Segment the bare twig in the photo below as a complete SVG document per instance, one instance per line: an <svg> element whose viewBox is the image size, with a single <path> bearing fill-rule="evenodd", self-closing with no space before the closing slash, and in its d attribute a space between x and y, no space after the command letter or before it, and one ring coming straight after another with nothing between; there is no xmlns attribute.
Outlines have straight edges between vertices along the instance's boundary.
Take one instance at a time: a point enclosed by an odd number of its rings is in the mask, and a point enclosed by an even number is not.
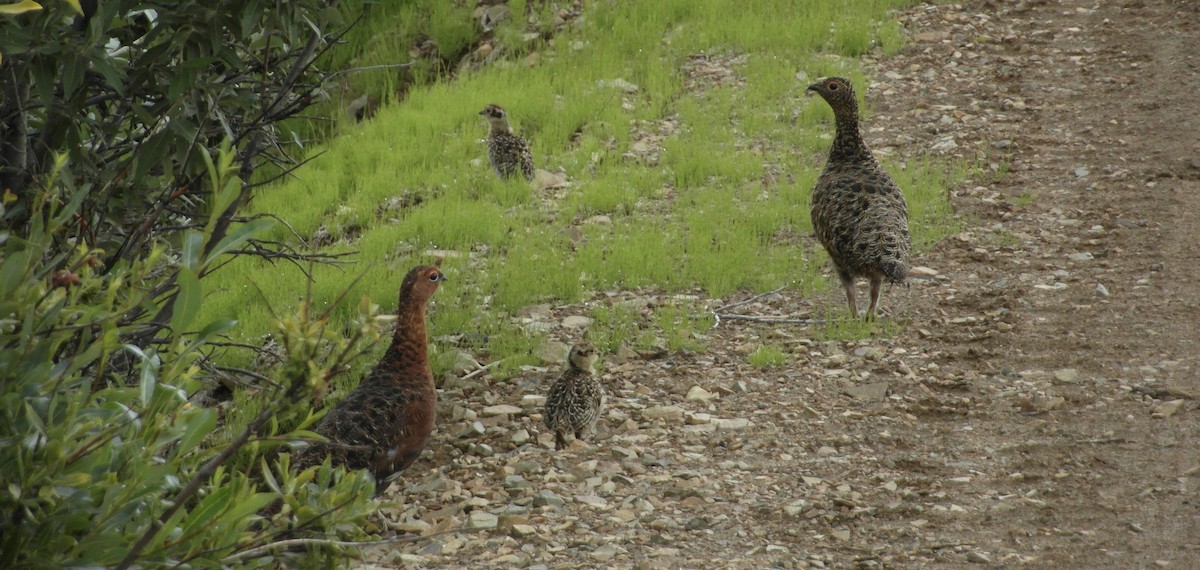
<svg viewBox="0 0 1200 570"><path fill-rule="evenodd" d="M486 371L502 363L506 359L500 359L502 360L497 360L482 366L480 368L465 375L460 379L466 380L474 377L481 374Z"/></svg>
<svg viewBox="0 0 1200 570"><path fill-rule="evenodd" d="M717 313L748 304L760 299L777 293L783 290L787 286L782 286L773 290L760 294L754 296L744 300L728 304L712 309L712 312Z"/></svg>
<svg viewBox="0 0 1200 570"><path fill-rule="evenodd" d="M737 314L723 314L713 313L719 323L720 319L733 320L737 320L776 324L790 324L813 325L826 324L828 319L803 319L779 317L770 317L749 315Z"/></svg>
<svg viewBox="0 0 1200 570"><path fill-rule="evenodd" d="M260 373L247 369L237 367L218 365L205 361L202 366L216 372L230 374L239 374L250 377L267 384L276 389L282 386L270 378Z"/></svg>
<svg viewBox="0 0 1200 570"><path fill-rule="evenodd" d="M975 546L976 543L960 542L958 543L938 543L927 545L926 548L928 550L940 550L949 548L953 548L965 546Z"/></svg>
<svg viewBox="0 0 1200 570"><path fill-rule="evenodd" d="M293 172L326 152L322 150L311 155L285 169L281 169L280 173L274 175L264 180L252 183L247 186L251 189L271 184L282 178L292 176Z"/></svg>
<svg viewBox="0 0 1200 570"><path fill-rule="evenodd" d="M1076 440L1076 444L1101 444L1124 443L1136 443L1136 441L1131 439L1118 437L1112 437L1108 438L1086 439Z"/></svg>
<svg viewBox="0 0 1200 570"><path fill-rule="evenodd" d="M324 79L327 81L331 80L341 75L353 72L357 72L382 69L398 69L410 67L413 65L413 61L408 63L400 64L386 64L360 67L344 69L327 75Z"/></svg>
<svg viewBox="0 0 1200 570"><path fill-rule="evenodd" d="M228 556L221 560L222 564L231 564L247 558L252 558L273 550L290 547L315 545L319 546L354 547L372 546L390 544L415 542L441 535L455 533L473 532L481 530L463 527L457 527L421 535L396 537L372 541L341 541L318 538L301 538L284 540L248 549Z"/></svg>

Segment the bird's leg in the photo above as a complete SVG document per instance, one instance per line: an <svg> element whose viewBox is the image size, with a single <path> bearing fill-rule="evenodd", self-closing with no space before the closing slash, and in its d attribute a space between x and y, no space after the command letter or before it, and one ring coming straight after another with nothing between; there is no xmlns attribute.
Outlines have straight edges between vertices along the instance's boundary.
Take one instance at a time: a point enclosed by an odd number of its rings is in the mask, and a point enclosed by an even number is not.
<svg viewBox="0 0 1200 570"><path fill-rule="evenodd" d="M574 433L576 441L577 440L582 441L583 437L583 430L576 430Z"/></svg>
<svg viewBox="0 0 1200 570"><path fill-rule="evenodd" d="M858 316L856 304L856 298L854 278L848 273L839 270L839 276L842 282L846 295L850 313L852 318L857 318Z"/></svg>
<svg viewBox="0 0 1200 570"><path fill-rule="evenodd" d="M567 443L562 432L560 431L556 431L555 434L556 445L555 449L560 450L567 447Z"/></svg>
<svg viewBox="0 0 1200 570"><path fill-rule="evenodd" d="M870 301L865 320L870 321L874 320L877 309L878 302L881 294L882 276L872 276L870 279Z"/></svg>

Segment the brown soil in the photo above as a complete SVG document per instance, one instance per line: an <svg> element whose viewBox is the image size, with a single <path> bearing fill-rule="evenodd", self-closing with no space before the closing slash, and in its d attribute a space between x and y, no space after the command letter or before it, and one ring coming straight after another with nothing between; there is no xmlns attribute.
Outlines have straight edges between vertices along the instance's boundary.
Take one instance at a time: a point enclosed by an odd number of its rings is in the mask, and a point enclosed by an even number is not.
<svg viewBox="0 0 1200 570"><path fill-rule="evenodd" d="M434 531L464 524L499 528L434 536L365 553L370 564L454 567L825 568L945 568L971 566L1051 568L1200 568L1200 456L1196 398L1200 396L1200 262L1200 5L1191 0L1032 1L919 6L902 17L913 39L901 55L870 61L868 143L894 162L932 153L990 162L993 169L951 193L966 230L915 259L930 270L910 288L884 293L905 329L894 337L852 342L819 342L812 328L727 320L710 333L706 352L610 363L604 378L611 395L595 444L554 454L536 416L540 377L515 385L448 387L441 431L421 464L393 494L404 505L383 514L403 530ZM818 299L802 299L789 290L737 308L748 314L779 316L843 305L837 288ZM746 349L768 341L791 351L788 366L760 370L747 365ZM478 419L485 434L462 431ZM512 403L519 411L483 408Z"/></svg>

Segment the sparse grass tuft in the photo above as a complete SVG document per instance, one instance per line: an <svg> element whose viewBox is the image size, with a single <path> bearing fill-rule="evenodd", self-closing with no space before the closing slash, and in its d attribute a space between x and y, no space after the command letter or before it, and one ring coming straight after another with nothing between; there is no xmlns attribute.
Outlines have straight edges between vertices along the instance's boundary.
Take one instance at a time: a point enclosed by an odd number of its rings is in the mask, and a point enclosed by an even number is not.
<svg viewBox="0 0 1200 570"><path fill-rule="evenodd" d="M593 322L589 330L589 335L594 346L603 353L612 352L622 346L631 346L636 344L644 324L638 311L631 308L617 305L610 307L597 307L590 312Z"/></svg>
<svg viewBox="0 0 1200 570"><path fill-rule="evenodd" d="M762 345L747 357L750 365L756 368L768 368L780 366L788 362L788 357L779 347L772 345Z"/></svg>
<svg viewBox="0 0 1200 570"><path fill-rule="evenodd" d="M894 335L900 331L901 325L891 319L878 319L872 322L868 322L861 318L849 318L847 310L827 313L824 324L817 328L814 338L820 341L845 341L858 340L874 336L880 336L885 337Z"/></svg>
<svg viewBox="0 0 1200 570"><path fill-rule="evenodd" d="M706 337L701 333L712 328L712 318L708 315L699 317L688 314L687 307L676 305L667 305L655 310L655 322L664 335L667 349L673 351L699 351L703 349Z"/></svg>

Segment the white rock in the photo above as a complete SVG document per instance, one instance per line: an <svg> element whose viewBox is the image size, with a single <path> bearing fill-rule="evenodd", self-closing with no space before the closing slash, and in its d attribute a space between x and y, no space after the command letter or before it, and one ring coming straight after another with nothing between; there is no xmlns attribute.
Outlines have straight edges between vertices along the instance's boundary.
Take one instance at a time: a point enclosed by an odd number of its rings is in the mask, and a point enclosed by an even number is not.
<svg viewBox="0 0 1200 570"><path fill-rule="evenodd" d="M488 406L481 410L482 416L490 416L513 415L521 413L523 411L520 407L508 404L500 404L496 405Z"/></svg>
<svg viewBox="0 0 1200 570"><path fill-rule="evenodd" d="M593 321L593 319L589 317L580 315L572 315L563 319L562 324L564 327L571 328L583 328L589 326Z"/></svg>
<svg viewBox="0 0 1200 570"><path fill-rule="evenodd" d="M945 137L935 142L932 146L932 150L951 150L958 147L956 140L952 137Z"/></svg>
<svg viewBox="0 0 1200 570"><path fill-rule="evenodd" d="M753 424L749 419L743 418L736 418L734 419L721 419L715 420L715 424L719 429L728 430L744 429L753 426Z"/></svg>
<svg viewBox="0 0 1200 570"><path fill-rule="evenodd" d="M1152 416L1156 418L1168 418L1177 413L1185 401L1182 399L1176 399L1161 404L1155 407Z"/></svg>
<svg viewBox="0 0 1200 570"><path fill-rule="evenodd" d="M423 533L431 528L431 524L419 519L397 523L390 525L393 530L406 533Z"/></svg>
<svg viewBox="0 0 1200 570"><path fill-rule="evenodd" d="M686 394L685 399L691 401L706 401L718 397L717 394L710 392L699 386L692 386Z"/></svg>
<svg viewBox="0 0 1200 570"><path fill-rule="evenodd" d="M583 223L586 225L612 225L613 222L610 216L599 214L600 215L595 215L585 219Z"/></svg>
<svg viewBox="0 0 1200 570"><path fill-rule="evenodd" d="M1053 375L1055 383L1066 384L1073 384L1078 382L1080 377L1078 371L1072 368L1064 368L1055 371Z"/></svg>
<svg viewBox="0 0 1200 570"><path fill-rule="evenodd" d="M491 513L484 511L480 511L476 510L471 512L469 516L468 525L471 528L486 529L492 529L498 527L498 517Z"/></svg>
<svg viewBox="0 0 1200 570"><path fill-rule="evenodd" d="M602 497L594 495L578 495L574 497L575 501L592 507L604 509L608 507L608 501Z"/></svg>
<svg viewBox="0 0 1200 570"><path fill-rule="evenodd" d="M689 425L698 425L709 424L713 419L711 415L706 413L696 413L687 416L685 423Z"/></svg>
<svg viewBox="0 0 1200 570"><path fill-rule="evenodd" d="M599 561L606 561L610 560L620 552L617 547L611 544L605 544L592 551L589 555L592 558Z"/></svg>
<svg viewBox="0 0 1200 570"><path fill-rule="evenodd" d="M681 407L677 406L663 406L653 406L646 408L641 412L644 418L651 420L661 419L678 421L683 419L685 410Z"/></svg>
<svg viewBox="0 0 1200 570"><path fill-rule="evenodd" d="M560 188L569 186L566 175L561 173L556 173L541 169L536 169L532 183L535 189L540 190Z"/></svg>
<svg viewBox="0 0 1200 570"><path fill-rule="evenodd" d="M536 534L536 527L526 524L514 524L511 529L513 535L519 537L528 537Z"/></svg>
<svg viewBox="0 0 1200 570"><path fill-rule="evenodd" d="M512 442L517 445L521 445L529 441L530 435L527 430L522 428L512 433L511 438Z"/></svg>

